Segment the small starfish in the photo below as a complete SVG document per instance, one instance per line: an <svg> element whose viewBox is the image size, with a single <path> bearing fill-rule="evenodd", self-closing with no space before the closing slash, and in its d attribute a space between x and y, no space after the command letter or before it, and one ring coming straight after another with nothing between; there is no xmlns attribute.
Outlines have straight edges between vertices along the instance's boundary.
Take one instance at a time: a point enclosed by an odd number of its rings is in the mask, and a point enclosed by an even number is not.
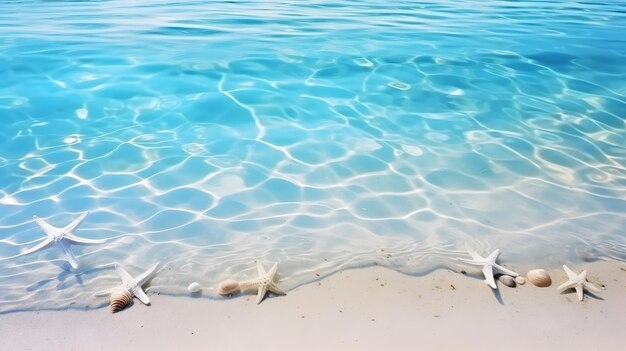
<svg viewBox="0 0 626 351"><path fill-rule="evenodd" d="M43 230L48 237L34 247L25 251L20 255L27 255L44 249L56 244L65 252L66 259L70 264L72 268L76 269L78 266L76 259L70 249L70 244L81 245L100 244L105 242L107 240L97 240L78 237L73 234L78 227L89 213L87 211L82 213L79 217L63 228L58 228L49 224L36 216L32 217L35 221Z"/></svg>
<svg viewBox="0 0 626 351"><path fill-rule="evenodd" d="M557 290L562 291L573 288L576 290L579 301L583 301L583 297L584 289L587 289L597 293L601 292L601 290L593 284L587 281L586 277L588 271L584 270L579 274L574 273L570 268L563 264L563 268L568 276L568 281L558 287Z"/></svg>
<svg viewBox="0 0 626 351"><path fill-rule="evenodd" d="M500 273L517 277L519 274L503 267L496 263L497 256L499 255L499 249L497 249L491 253L486 259L473 250L466 244L466 249L472 258L471 260L467 259L460 258L458 259L466 263L483 267L482 270L483 274L485 277L485 283L489 285L492 289L497 289L497 287L494 278L494 270Z"/></svg>
<svg viewBox="0 0 626 351"><path fill-rule="evenodd" d="M143 303L147 305L150 303L149 298L143 290L142 287L145 283L153 277L159 264L158 263L136 278L134 278L125 270L119 266L115 266L122 280L122 284L116 287L98 292L94 296L106 296L119 289L123 289L126 290L136 297Z"/></svg>
<svg viewBox="0 0 626 351"><path fill-rule="evenodd" d="M247 290L257 290L257 296L256 303L258 304L263 300L265 296L268 291L281 295L286 295L286 293L279 288L274 281L277 270L277 262L273 265L269 272L265 272L265 271L261 263L257 260L257 266L259 277L254 279L240 282L239 285L240 289L244 291Z"/></svg>

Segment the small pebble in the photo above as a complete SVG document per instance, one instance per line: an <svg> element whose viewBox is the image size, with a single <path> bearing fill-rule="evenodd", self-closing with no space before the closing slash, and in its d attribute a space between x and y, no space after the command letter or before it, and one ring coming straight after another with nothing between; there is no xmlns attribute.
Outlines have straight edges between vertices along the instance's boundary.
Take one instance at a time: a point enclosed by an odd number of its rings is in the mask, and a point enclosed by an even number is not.
<svg viewBox="0 0 626 351"><path fill-rule="evenodd" d="M190 284L187 289L190 293L198 293L201 289L201 285L196 282L194 282Z"/></svg>
<svg viewBox="0 0 626 351"><path fill-rule="evenodd" d="M412 87L410 85L400 82L393 82L388 84L389 86L399 90L408 90Z"/></svg>
<svg viewBox="0 0 626 351"><path fill-rule="evenodd" d="M522 276L519 276L515 278L515 282L520 285L524 285L526 281Z"/></svg>

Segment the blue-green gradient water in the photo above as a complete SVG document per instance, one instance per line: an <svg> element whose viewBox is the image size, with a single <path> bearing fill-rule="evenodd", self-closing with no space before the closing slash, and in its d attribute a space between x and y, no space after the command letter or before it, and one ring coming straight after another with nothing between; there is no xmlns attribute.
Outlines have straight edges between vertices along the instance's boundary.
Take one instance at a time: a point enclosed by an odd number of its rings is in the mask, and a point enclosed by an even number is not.
<svg viewBox="0 0 626 351"><path fill-rule="evenodd" d="M149 291L184 295L188 284L197 280L204 288L204 296L215 297L215 284L227 277L245 278L256 274L254 261L279 262L280 285L288 290L345 268L378 264L411 274L422 274L441 267L457 268L466 242L483 253L500 247L500 261L519 271L532 267L553 268L564 262L626 257L626 3L622 1L395 1L373 0L196 1L146 0L138 1L0 1L0 311L96 306L108 303L91 295L119 283L113 262L135 275L159 261L167 267L155 277ZM75 234L108 242L102 245L74 247L80 267L72 271L57 247L23 257L19 254L45 237L32 218L34 214L62 227L86 210L92 212Z"/></svg>

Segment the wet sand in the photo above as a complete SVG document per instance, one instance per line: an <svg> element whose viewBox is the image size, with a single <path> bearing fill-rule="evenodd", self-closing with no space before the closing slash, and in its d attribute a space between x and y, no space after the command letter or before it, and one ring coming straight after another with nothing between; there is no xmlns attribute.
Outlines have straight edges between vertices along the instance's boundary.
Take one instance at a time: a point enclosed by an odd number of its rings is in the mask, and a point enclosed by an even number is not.
<svg viewBox="0 0 626 351"><path fill-rule="evenodd" d="M623 346L623 327L626 320L626 262L596 262L569 265L576 272L587 268L589 281L603 287L602 292L594 296L585 295L584 302L579 302L574 291L561 294L555 288L567 279L564 270L550 270L554 284L547 288L539 288L528 283L511 289L499 283L499 290L493 290L483 283L478 271L468 267L467 274L446 270L438 270L424 276L409 276L381 267L375 267L343 271L325 279L289 291L287 296L269 296L259 305L255 305L255 295L239 295L222 299L175 297L151 294L152 306L145 306L136 300L132 306L117 314L110 314L107 308L85 311L55 311L21 312L0 315L1 350L173 350L386 350L450 350L454 348L469 350L547 350L559 348L565 350L621 350Z"/></svg>

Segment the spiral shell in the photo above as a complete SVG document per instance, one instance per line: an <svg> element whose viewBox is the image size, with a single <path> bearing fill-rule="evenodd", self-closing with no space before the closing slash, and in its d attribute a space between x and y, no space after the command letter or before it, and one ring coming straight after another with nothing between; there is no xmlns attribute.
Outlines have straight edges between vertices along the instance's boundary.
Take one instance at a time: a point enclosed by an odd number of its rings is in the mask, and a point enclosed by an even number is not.
<svg viewBox="0 0 626 351"><path fill-rule="evenodd" d="M527 273L527 277L530 282L534 285L538 287L549 287L552 283L550 275L544 270L542 269L533 269Z"/></svg>
<svg viewBox="0 0 626 351"><path fill-rule="evenodd" d="M119 312L132 302L133 295L128 291L123 289L119 289L111 293L110 298L110 312L113 313Z"/></svg>
<svg viewBox="0 0 626 351"><path fill-rule="evenodd" d="M239 282L231 279L228 279L221 282L218 287L218 293L223 296L228 295L239 292L241 288Z"/></svg>

